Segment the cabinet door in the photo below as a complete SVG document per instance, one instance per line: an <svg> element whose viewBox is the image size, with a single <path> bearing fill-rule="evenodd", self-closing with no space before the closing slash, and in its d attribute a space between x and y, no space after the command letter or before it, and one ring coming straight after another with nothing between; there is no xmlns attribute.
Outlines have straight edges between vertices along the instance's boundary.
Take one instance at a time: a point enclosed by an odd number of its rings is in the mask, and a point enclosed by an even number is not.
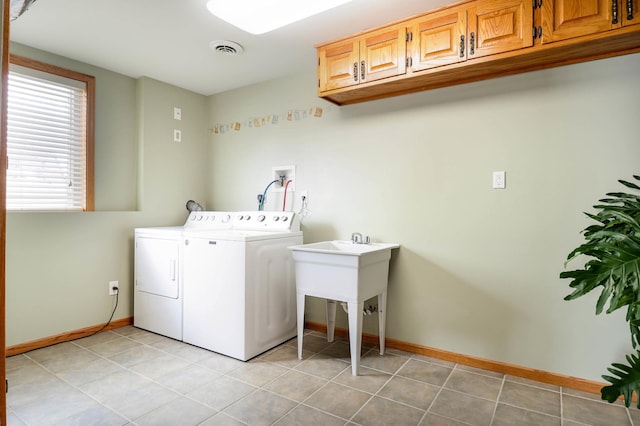
<svg viewBox="0 0 640 426"><path fill-rule="evenodd" d="M532 46L533 42L533 8L531 0L480 0L471 4L468 11L468 48L467 55L468 59L500 53Z"/></svg>
<svg viewBox="0 0 640 426"><path fill-rule="evenodd" d="M621 8L622 26L636 25L640 24L640 0L622 0Z"/></svg>
<svg viewBox="0 0 640 426"><path fill-rule="evenodd" d="M403 74L406 72L406 27L401 25L372 32L361 37L360 42L360 82L368 82Z"/></svg>
<svg viewBox="0 0 640 426"><path fill-rule="evenodd" d="M411 71L418 71L459 62L465 60L467 16L466 7L460 6L426 15L409 23L411 36L410 52L412 59Z"/></svg>
<svg viewBox="0 0 640 426"><path fill-rule="evenodd" d="M618 8L618 24L612 24L612 2L617 0L548 0L543 2L542 11L542 25L543 29L542 38L543 43L553 42L596 33L619 27L624 9ZM621 1L626 4L626 0Z"/></svg>
<svg viewBox="0 0 640 426"><path fill-rule="evenodd" d="M319 60L318 65L319 91L322 92L358 84L360 67L359 60L359 43L358 39L348 39L350 40L338 42L318 48L318 56Z"/></svg>

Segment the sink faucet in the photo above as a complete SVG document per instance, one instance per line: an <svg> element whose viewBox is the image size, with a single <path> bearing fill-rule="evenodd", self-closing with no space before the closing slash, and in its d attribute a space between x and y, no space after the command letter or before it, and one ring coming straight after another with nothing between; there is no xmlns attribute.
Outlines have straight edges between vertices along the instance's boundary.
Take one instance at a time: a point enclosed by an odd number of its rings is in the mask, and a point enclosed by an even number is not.
<svg viewBox="0 0 640 426"><path fill-rule="evenodd" d="M352 243L357 244L362 244L363 242L363 238L361 233L355 232L353 232L351 237Z"/></svg>

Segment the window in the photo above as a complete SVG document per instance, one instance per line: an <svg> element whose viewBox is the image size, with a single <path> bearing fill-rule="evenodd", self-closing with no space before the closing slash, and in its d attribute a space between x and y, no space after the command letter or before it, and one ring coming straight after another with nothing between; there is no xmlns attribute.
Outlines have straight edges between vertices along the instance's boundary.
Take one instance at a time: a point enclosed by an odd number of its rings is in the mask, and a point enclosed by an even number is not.
<svg viewBox="0 0 640 426"><path fill-rule="evenodd" d="M8 84L7 129L7 151L8 163L6 184L7 210L20 211L84 211L93 210L93 161L94 103L95 81L93 77L21 57L11 54Z"/></svg>

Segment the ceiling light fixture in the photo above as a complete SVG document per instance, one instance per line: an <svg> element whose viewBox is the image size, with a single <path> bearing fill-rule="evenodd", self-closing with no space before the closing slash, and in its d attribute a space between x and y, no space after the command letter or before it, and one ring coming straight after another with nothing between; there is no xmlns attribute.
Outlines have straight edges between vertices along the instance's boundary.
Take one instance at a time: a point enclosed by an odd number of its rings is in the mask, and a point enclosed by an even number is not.
<svg viewBox="0 0 640 426"><path fill-rule="evenodd" d="M314 1L306 0L236 0L232 1L224 0L209 0L206 7L215 16L251 34L259 35L301 20L320 13L348 2L352 0L318 0Z"/></svg>

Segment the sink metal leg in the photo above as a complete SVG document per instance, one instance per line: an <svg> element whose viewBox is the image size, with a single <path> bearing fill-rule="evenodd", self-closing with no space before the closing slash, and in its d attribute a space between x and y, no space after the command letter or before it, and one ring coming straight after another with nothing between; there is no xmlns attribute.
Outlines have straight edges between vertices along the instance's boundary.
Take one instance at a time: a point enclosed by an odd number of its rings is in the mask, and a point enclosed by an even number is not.
<svg viewBox="0 0 640 426"><path fill-rule="evenodd" d="M303 338L304 330L304 321L305 299L305 294L297 293L297 334L298 354L298 358L302 361Z"/></svg>
<svg viewBox="0 0 640 426"><path fill-rule="evenodd" d="M357 376L359 372L359 367L361 352L362 329L363 317L362 311L363 313L364 302L348 302L349 335L350 343L351 360L352 368L352 375Z"/></svg>
<svg viewBox="0 0 640 426"><path fill-rule="evenodd" d="M334 342L335 328L335 322L337 302L335 300L331 300L327 299L326 302L327 327L327 342Z"/></svg>
<svg viewBox="0 0 640 426"><path fill-rule="evenodd" d="M380 355L384 355L385 347L385 337L386 315L387 291L385 291L378 295L378 307L379 329L379 337Z"/></svg>

